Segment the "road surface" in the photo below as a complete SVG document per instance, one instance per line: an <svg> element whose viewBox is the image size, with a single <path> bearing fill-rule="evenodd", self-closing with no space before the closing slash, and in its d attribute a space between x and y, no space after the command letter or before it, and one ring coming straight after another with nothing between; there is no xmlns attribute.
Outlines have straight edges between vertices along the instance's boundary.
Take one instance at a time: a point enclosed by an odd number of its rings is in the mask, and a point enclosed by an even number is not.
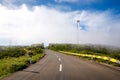
<svg viewBox="0 0 120 80"><path fill-rule="evenodd" d="M120 71L118 71L114 69L101 65L97 63L96 63L81 59L77 57L63 54L53 51L49 50L45 50L46 56L38 62L21 71L19 71L1 80L120 80Z"/></svg>

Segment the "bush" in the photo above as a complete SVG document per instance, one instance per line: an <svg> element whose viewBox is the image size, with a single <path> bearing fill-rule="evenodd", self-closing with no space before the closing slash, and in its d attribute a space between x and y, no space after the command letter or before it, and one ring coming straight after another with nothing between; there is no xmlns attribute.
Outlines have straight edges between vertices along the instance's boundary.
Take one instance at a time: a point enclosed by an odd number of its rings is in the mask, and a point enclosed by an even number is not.
<svg viewBox="0 0 120 80"><path fill-rule="evenodd" d="M5 49L1 51L0 52L0 59L10 57L16 57L23 56L27 53L26 52L23 48L19 47L10 47Z"/></svg>

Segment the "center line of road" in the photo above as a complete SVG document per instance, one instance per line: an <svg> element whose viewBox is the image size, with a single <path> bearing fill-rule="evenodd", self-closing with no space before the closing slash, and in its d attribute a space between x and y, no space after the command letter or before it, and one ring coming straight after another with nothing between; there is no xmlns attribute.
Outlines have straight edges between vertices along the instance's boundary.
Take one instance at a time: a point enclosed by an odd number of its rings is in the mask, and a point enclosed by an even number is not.
<svg viewBox="0 0 120 80"><path fill-rule="evenodd" d="M55 54L55 55L58 59L59 56Z"/></svg>
<svg viewBox="0 0 120 80"><path fill-rule="evenodd" d="M61 73L62 69L62 64L60 64L59 70Z"/></svg>
<svg viewBox="0 0 120 80"><path fill-rule="evenodd" d="M59 58L59 61L61 61L61 58Z"/></svg>

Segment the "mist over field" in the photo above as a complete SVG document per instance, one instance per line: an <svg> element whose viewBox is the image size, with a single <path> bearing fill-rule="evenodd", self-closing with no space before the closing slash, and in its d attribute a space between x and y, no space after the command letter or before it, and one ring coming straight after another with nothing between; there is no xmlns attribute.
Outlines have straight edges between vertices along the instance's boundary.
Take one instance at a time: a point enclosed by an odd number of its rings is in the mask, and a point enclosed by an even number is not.
<svg viewBox="0 0 120 80"><path fill-rule="evenodd" d="M82 44L93 44L108 45L113 46L120 47L120 26L119 28L120 22L120 15L119 13L115 14L116 9L107 9L103 10L93 9L84 9L86 8L80 9L71 9L73 8L67 5L67 4L63 6L53 4L39 5L32 5L31 3L37 3L37 1L36 0L32 2L32 0L30 1L22 1L24 0L19 1L19 5L16 0L1 0L0 5L0 45L29 45L35 43L46 43L44 44L53 43L71 43L76 44L77 42L77 38L76 40L77 34L77 24L76 20L80 20L79 31L79 43ZM71 0L73 1L67 0L55 0L56 3L61 4L64 2L68 2L73 3L79 2L86 3L83 5L88 5L90 4L97 3L97 1L91 0L90 1L84 0L86 1L78 0ZM30 4L28 5L29 2Z"/></svg>

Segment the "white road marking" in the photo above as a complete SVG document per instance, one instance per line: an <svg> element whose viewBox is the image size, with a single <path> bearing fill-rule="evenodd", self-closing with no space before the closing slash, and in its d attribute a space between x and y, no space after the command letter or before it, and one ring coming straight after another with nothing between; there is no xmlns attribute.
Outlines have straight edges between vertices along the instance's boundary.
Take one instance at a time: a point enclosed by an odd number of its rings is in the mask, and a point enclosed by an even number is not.
<svg viewBox="0 0 120 80"><path fill-rule="evenodd" d="M61 58L59 58L59 61L61 61Z"/></svg>
<svg viewBox="0 0 120 80"><path fill-rule="evenodd" d="M62 64L60 64L59 66L59 70L61 73L62 69ZM54 54L58 59L61 63L61 59L58 55Z"/></svg>
<svg viewBox="0 0 120 80"><path fill-rule="evenodd" d="M59 70L61 73L62 69L62 64L60 64Z"/></svg>
<svg viewBox="0 0 120 80"><path fill-rule="evenodd" d="M59 56L55 54L55 55L58 59Z"/></svg>

